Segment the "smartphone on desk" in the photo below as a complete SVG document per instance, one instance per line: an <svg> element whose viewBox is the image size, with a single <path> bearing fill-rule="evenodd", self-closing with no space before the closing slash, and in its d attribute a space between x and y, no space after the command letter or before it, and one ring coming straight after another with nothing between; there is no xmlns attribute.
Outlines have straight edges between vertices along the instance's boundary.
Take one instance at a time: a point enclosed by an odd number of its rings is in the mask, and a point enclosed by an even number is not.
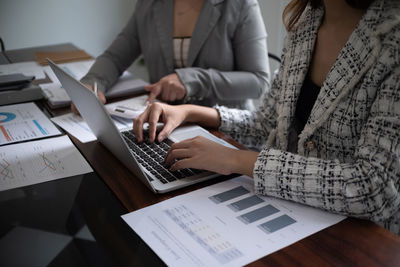
<svg viewBox="0 0 400 267"><path fill-rule="evenodd" d="M0 91L14 90L18 90L26 87L33 81L35 77L33 76L26 76L22 74L18 73L14 74L0 75Z"/></svg>

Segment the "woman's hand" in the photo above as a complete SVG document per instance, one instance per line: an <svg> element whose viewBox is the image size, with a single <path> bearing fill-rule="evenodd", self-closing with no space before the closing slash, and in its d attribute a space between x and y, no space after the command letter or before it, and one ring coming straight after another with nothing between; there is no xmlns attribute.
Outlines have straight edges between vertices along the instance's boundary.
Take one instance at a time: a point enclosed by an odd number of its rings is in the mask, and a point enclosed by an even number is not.
<svg viewBox="0 0 400 267"><path fill-rule="evenodd" d="M206 170L226 175L236 173L247 175L251 177L253 176L253 172L254 164L258 156L258 152L231 149L203 137L199 136L172 145L166 157L165 164L171 165L170 170L173 171L184 168L192 168Z"/></svg>
<svg viewBox="0 0 400 267"><path fill-rule="evenodd" d="M154 142L155 138L157 122L163 122L164 126L158 135L157 140L160 142L166 138L174 129L184 122L187 117L187 111L184 105L177 106L173 106L156 102L157 103L150 104L142 114L135 118L134 123L133 132L140 143L143 139L143 124L148 121L149 125L149 138L150 142Z"/></svg>
<svg viewBox="0 0 400 267"><path fill-rule="evenodd" d="M177 74L173 73L162 78L159 82L146 86L145 87L146 91L150 92L148 102L151 103L155 100L158 95L161 95L161 100L166 101L172 102L174 101L183 99L186 94L186 89L180 80Z"/></svg>
<svg viewBox="0 0 400 267"><path fill-rule="evenodd" d="M106 99L103 93L99 90L97 91L99 92L97 92L99 100L104 104L106 103ZM71 109L73 113L78 114L79 114L79 112L74 104L71 101ZM88 84L84 84L89 90L94 91L93 86Z"/></svg>

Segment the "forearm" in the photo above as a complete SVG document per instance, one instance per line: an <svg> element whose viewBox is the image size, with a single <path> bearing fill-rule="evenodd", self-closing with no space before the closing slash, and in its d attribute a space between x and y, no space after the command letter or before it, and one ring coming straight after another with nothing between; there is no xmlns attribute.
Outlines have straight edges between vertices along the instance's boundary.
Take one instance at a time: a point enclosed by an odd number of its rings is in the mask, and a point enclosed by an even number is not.
<svg viewBox="0 0 400 267"><path fill-rule="evenodd" d="M186 117L185 122L190 122L198 124L204 127L211 128L218 128L220 125L221 120L219 114L217 110L213 108L201 106L187 104L182 106L184 109L185 114L186 112Z"/></svg>
<svg viewBox="0 0 400 267"><path fill-rule="evenodd" d="M207 98L212 98L221 101L231 101L247 99L254 99L259 98L265 89L269 87L269 80L268 82L269 73L267 69L263 70L239 70L223 71L215 69L207 69L192 67L188 68L175 70L187 91L186 98L197 100Z"/></svg>

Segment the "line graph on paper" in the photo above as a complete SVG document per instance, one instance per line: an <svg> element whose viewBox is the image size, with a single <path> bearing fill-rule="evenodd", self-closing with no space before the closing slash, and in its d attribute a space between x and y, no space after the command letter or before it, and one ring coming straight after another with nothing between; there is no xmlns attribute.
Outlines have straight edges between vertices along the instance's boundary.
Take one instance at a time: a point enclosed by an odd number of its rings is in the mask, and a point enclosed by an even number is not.
<svg viewBox="0 0 400 267"><path fill-rule="evenodd" d="M1 163L0 161L0 178L3 180L9 179L13 179L14 178L14 174L11 168L11 164L4 159L3 158Z"/></svg>
<svg viewBox="0 0 400 267"><path fill-rule="evenodd" d="M0 189L7 188L11 188L16 185L25 184L31 184L38 179L45 180L52 177L61 175L67 171L60 157L60 151L55 150L51 147L39 144L26 149L25 149L24 153L19 153L10 149L0 152Z"/></svg>
<svg viewBox="0 0 400 267"><path fill-rule="evenodd" d="M11 183L13 183L16 179L21 178L23 179L26 178L26 173L25 173L20 161L18 157L9 157L4 153L0 153L0 184Z"/></svg>
<svg viewBox="0 0 400 267"><path fill-rule="evenodd" d="M92 171L90 166L75 147L67 136L60 136L36 141L32 141L18 144L12 144L4 146L0 146L0 191L12 189L29 185L51 181L57 179L81 175Z"/></svg>
<svg viewBox="0 0 400 267"><path fill-rule="evenodd" d="M38 154L40 164L38 165L40 166L38 171L41 175L57 173L62 173L65 169L61 161L58 157L57 153L54 152L54 150L49 153L45 152L43 152Z"/></svg>

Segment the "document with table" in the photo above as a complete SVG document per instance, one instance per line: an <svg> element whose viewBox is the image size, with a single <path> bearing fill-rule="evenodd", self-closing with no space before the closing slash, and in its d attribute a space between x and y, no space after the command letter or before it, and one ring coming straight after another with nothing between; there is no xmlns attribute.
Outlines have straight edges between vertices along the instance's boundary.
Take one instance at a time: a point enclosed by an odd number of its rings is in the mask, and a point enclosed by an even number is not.
<svg viewBox="0 0 400 267"><path fill-rule="evenodd" d="M345 217L302 205L274 198L254 195L253 180L245 176L236 178L176 197L122 216L125 221L153 250L168 266L241 266L247 264L276 251L325 228L342 221Z"/></svg>

